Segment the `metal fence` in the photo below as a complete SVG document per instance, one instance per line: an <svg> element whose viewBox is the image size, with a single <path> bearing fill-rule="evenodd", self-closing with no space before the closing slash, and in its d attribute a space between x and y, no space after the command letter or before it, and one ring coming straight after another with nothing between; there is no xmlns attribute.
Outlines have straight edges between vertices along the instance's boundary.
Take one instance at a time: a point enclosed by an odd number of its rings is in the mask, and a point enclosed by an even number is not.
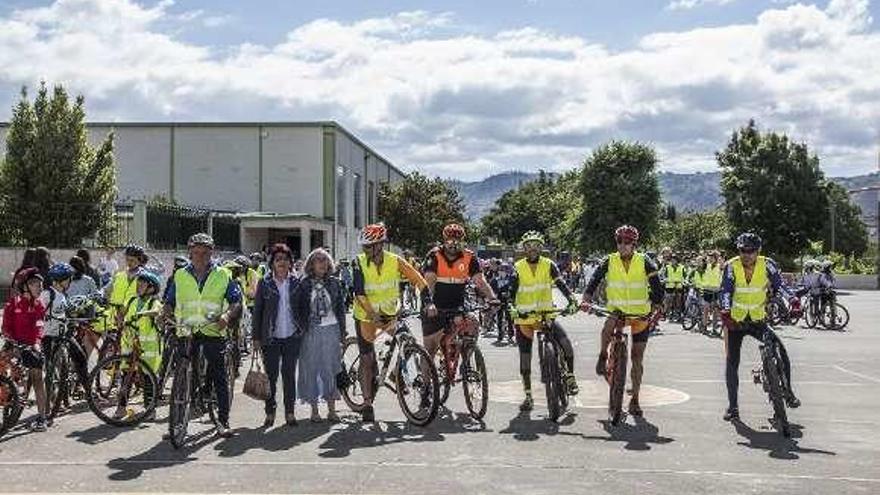
<svg viewBox="0 0 880 495"><path fill-rule="evenodd" d="M208 231L209 212L205 210L173 205L147 204L146 225L147 245L155 249L179 250L186 248L188 237L197 232L204 232Z"/></svg>
<svg viewBox="0 0 880 495"><path fill-rule="evenodd" d="M220 213L212 215L212 232L215 243L218 249L229 251L236 251L240 250L240 219L237 215L228 213Z"/></svg>

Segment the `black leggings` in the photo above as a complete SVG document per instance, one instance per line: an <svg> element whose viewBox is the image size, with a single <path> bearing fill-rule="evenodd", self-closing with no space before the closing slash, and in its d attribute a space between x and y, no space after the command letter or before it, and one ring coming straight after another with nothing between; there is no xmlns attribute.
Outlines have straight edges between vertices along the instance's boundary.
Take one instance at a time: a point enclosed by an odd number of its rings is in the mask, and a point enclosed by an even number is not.
<svg viewBox="0 0 880 495"><path fill-rule="evenodd" d="M788 392L792 394L791 369L789 357L783 343L765 322L742 322L736 324L733 330L728 331L727 344L726 379L729 407L738 408L738 393L739 381L738 370L740 362L742 343L747 334L761 342L766 331L774 339L779 347L788 386Z"/></svg>
<svg viewBox="0 0 880 495"><path fill-rule="evenodd" d="M516 339L520 354L520 372L525 377L530 376L531 370L531 358L533 343L533 339L526 336L517 325L516 334ZM572 345L566 333L559 323L554 320L551 326L552 335L557 339L562 349L566 363L572 373L574 369L574 357Z"/></svg>

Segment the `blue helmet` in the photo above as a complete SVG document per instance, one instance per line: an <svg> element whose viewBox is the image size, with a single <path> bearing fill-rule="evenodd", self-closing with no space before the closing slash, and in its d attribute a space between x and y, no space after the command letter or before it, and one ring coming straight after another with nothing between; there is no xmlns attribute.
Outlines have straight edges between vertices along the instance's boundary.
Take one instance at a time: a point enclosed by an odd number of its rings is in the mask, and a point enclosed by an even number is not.
<svg viewBox="0 0 880 495"><path fill-rule="evenodd" d="M137 279L139 280L143 280L153 287L157 292L161 285L161 281L159 277L154 273L150 271L142 269L138 272Z"/></svg>
<svg viewBox="0 0 880 495"><path fill-rule="evenodd" d="M47 275L50 281L61 281L72 278L74 274L73 268L67 263L57 263L52 265L48 271Z"/></svg>

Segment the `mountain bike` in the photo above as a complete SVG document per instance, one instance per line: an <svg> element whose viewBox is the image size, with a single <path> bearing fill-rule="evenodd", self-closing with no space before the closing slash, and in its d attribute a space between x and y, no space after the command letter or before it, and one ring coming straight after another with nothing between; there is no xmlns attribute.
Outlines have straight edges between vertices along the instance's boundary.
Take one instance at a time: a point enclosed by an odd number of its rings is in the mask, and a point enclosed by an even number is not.
<svg viewBox="0 0 880 495"><path fill-rule="evenodd" d="M465 316L475 311L482 311L491 307L487 305L449 310L438 309L439 316L445 321L441 343L435 361L440 389L440 403L444 405L447 400L452 386L457 383L461 383L467 409L474 419L481 419L486 413L488 401L488 379L484 357L477 343L477 335L467 334Z"/></svg>
<svg viewBox="0 0 880 495"><path fill-rule="evenodd" d="M702 320L702 302L697 289L690 287L692 288L686 288L686 293L684 307L682 314L681 322L683 330L689 331L701 326Z"/></svg>
<svg viewBox="0 0 880 495"><path fill-rule="evenodd" d="M155 313L135 314L134 321L127 322L123 328L123 338L131 344L131 351L107 357L98 362L89 375L86 390L86 398L90 409L101 421L114 426L135 426L153 415L158 404L159 382L154 372L143 358L138 328L135 324L139 317L148 317Z"/></svg>
<svg viewBox="0 0 880 495"><path fill-rule="evenodd" d="M785 438L790 436L790 427L787 417L785 399L787 392L790 388L785 373L778 340L772 328L768 324L764 330L759 347L761 361L758 367L752 370L754 383L761 385L768 396L769 403L773 406L775 427Z"/></svg>
<svg viewBox="0 0 880 495"><path fill-rule="evenodd" d="M508 343L513 343L515 332L513 321L510 314L511 304L511 299L509 290L500 290L498 295L500 304L496 313L495 318L497 331L496 340L496 345L501 345L506 338Z"/></svg>
<svg viewBox="0 0 880 495"><path fill-rule="evenodd" d="M818 326L831 330L843 330L848 324L850 317L847 308L838 302L836 292L832 289L825 289L820 294L809 297L805 306L804 313L805 322L809 328L814 328Z"/></svg>
<svg viewBox="0 0 880 495"><path fill-rule="evenodd" d="M85 395L84 390L87 386L88 381L87 366L87 357L77 337L80 324L90 324L95 318L65 318L58 336L51 337L51 346L46 356L45 377L46 394L48 403L47 420L51 421L57 416L64 404L69 407L71 400L83 399Z"/></svg>
<svg viewBox="0 0 880 495"><path fill-rule="evenodd" d="M608 349L605 370L605 377L609 387L608 415L612 425L619 425L625 417L623 409L623 400L627 376L627 366L629 355L627 333L624 327L643 322L647 322L647 327L644 331L656 324L660 316L659 312L655 311L647 315L630 315L617 311L609 311L607 308L592 306L590 311L598 316L614 319L615 323Z"/></svg>
<svg viewBox="0 0 880 495"><path fill-rule="evenodd" d="M525 312L518 312L519 318L538 318L538 327L535 331L538 341L538 349L541 372L541 380L544 384L548 407L548 416L551 421L555 422L567 409L569 405L569 391L565 384L565 377L569 376L573 371L568 368L562 347L552 330L552 325L556 317L570 314L564 309L555 308L546 310L536 310Z"/></svg>
<svg viewBox="0 0 880 495"><path fill-rule="evenodd" d="M10 430L18 421L24 409L31 405L28 399L32 386L29 370L25 367L21 355L29 347L12 341L6 341L3 349L0 353L0 437Z"/></svg>
<svg viewBox="0 0 880 495"><path fill-rule="evenodd" d="M379 370L374 379L374 391L377 396L381 385L395 393L402 411L410 423L419 426L427 426L436 416L440 404L438 376L433 362L425 349L417 342L406 323L406 319L418 315L417 311L403 311L397 316L395 327L390 337L380 344L376 344L376 361L379 365ZM360 355L356 336L352 336L345 339L343 346L343 370L348 376L348 386L342 388L341 393L344 400L352 411L361 412L365 406L365 402L360 381ZM385 321L390 325L395 316ZM357 357L346 358L352 354Z"/></svg>

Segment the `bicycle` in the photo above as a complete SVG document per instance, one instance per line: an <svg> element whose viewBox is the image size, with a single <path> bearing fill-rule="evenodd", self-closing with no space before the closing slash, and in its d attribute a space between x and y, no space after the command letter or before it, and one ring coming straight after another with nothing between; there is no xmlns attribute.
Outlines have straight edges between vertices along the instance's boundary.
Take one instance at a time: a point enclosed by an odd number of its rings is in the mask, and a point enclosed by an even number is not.
<svg viewBox="0 0 880 495"><path fill-rule="evenodd" d="M541 380L544 384L548 407L549 419L554 422L566 411L569 405L569 392L565 384L564 378L574 372L568 368L561 345L552 331L552 324L556 317L570 314L564 309L555 308L547 310L534 310L526 312L518 312L519 318L538 318L540 326L534 331L538 339L538 351L541 370Z"/></svg>
<svg viewBox="0 0 880 495"><path fill-rule="evenodd" d="M8 348L0 351L0 411L0 437L8 431L17 423L24 409L31 405L28 399L32 387L29 370L24 366L21 354L29 347L12 341L5 341Z"/></svg>
<svg viewBox="0 0 880 495"><path fill-rule="evenodd" d="M395 330L385 342L376 349L376 360L380 365L379 372L374 379L374 396L378 393L381 385L395 393L402 411L409 422L417 426L425 426L433 421L439 408L439 384L437 374L429 355L410 332L406 319L418 315L416 311L402 311L397 317ZM351 410L359 413L365 408L365 402L360 381L360 355L356 336L351 336L345 339L343 346L343 370L348 376L348 385L341 390L342 397ZM349 364L345 364L345 357L349 350L354 348L356 356ZM416 406L408 404L408 399L418 399ZM392 316L386 323L394 321Z"/></svg>
<svg viewBox="0 0 880 495"><path fill-rule="evenodd" d="M681 323L683 330L690 331L697 327L702 325L702 306L698 291L696 288L689 288L686 295L684 308L681 319Z"/></svg>
<svg viewBox="0 0 880 495"><path fill-rule="evenodd" d="M796 325L800 320L802 313L793 313L787 300L780 294L774 294L770 299L766 307L767 320L772 326L777 327L781 325ZM805 287L799 287L793 291L795 296L799 299L803 298L810 290Z"/></svg>
<svg viewBox="0 0 880 495"><path fill-rule="evenodd" d="M512 318L510 316L511 300L509 290L504 290L499 293L499 299L501 303L495 317L496 322L495 325L497 329L496 341L496 345L501 345L506 337L508 343L513 343L515 330Z"/></svg>
<svg viewBox="0 0 880 495"><path fill-rule="evenodd" d="M77 337L79 325L92 323L95 318L64 318L59 335L52 338L52 343L46 357L46 365L45 382L48 405L47 420L52 421L60 412L62 404L70 405L70 399L76 400L85 397L80 395L80 391L86 388L88 380L87 367L87 357Z"/></svg>
<svg viewBox="0 0 880 495"><path fill-rule="evenodd" d="M628 334L624 329L625 326L630 326L635 322L647 322L647 327L644 331L656 324L660 316L659 312L655 311L647 315L630 315L617 311L611 311L606 308L593 306L590 311L596 315L602 317L614 318L615 324L607 352L607 357L605 369L605 377L609 387L609 402L608 409L609 419L612 425L618 426L625 417L623 409L623 400L627 376L627 366L629 355L627 338Z"/></svg>
<svg viewBox="0 0 880 495"><path fill-rule="evenodd" d="M130 352L107 357L98 362L89 375L88 380L89 385L86 389L86 398L90 409L101 421L114 426L135 426L153 415L157 406L159 393L158 380L154 372L142 357L142 351L137 326L131 321L126 323L122 331L126 339L131 339L132 347ZM112 381L109 387L105 388L101 382L102 375L107 375ZM141 313L135 315L134 322L140 317L147 317L154 313ZM136 413L133 407L138 404L142 407ZM104 408L115 408L115 412L111 413ZM116 391L115 396L111 391ZM110 393L106 393L109 388Z"/></svg>
<svg viewBox="0 0 880 495"><path fill-rule="evenodd" d="M477 344L477 336L464 332L465 315L475 311L481 311L491 307L487 305L449 310L438 310L439 315L445 320L444 333L435 363L440 387L440 404L446 404L452 385L462 383L463 392L467 409L474 419L481 419L486 413L488 401L488 378L484 358ZM456 376L460 368L460 376Z"/></svg>
<svg viewBox="0 0 880 495"><path fill-rule="evenodd" d="M169 403L168 437L175 449L181 448L185 443L189 423L192 417L199 418L207 412L211 422L216 426L218 420L217 411L217 398L211 381L205 379L207 375L207 362L199 346L195 346L194 336L206 326L219 320L217 315L207 315L206 322L198 324L168 325L177 334L178 346L171 369L174 377L172 382L171 397Z"/></svg>
<svg viewBox="0 0 880 495"><path fill-rule="evenodd" d="M838 302L836 292L832 289L825 289L821 294L812 296L808 298L804 314L805 322L809 328L814 328L821 325L824 328L830 330L842 330L848 325L850 317L847 308Z"/></svg>
<svg viewBox="0 0 880 495"><path fill-rule="evenodd" d="M777 338L771 327L767 325L764 331L759 348L761 358L760 367L752 370L754 384L761 384L774 410L774 422L777 429L785 438L790 437L790 427L787 417L785 398L786 394L789 389Z"/></svg>

